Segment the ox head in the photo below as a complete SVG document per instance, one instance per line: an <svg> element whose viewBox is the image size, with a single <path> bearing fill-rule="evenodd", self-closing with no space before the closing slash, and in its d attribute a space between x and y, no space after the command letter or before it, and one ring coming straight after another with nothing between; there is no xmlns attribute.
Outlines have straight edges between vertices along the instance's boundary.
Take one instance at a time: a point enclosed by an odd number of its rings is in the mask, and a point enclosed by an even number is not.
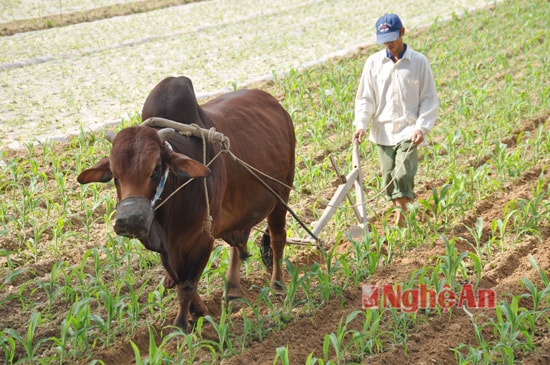
<svg viewBox="0 0 550 365"><path fill-rule="evenodd" d="M112 143L111 156L102 159L90 168L81 172L77 179L79 183L84 184L95 182L100 182L104 183L114 179L118 201L114 228L116 233L120 235L140 239L148 249L162 252L160 239L150 237L151 226L154 218L153 201L159 185L163 186L167 171L181 178L192 178L209 176L210 170L205 165L183 154L173 151L169 144L165 143L174 133L174 129L165 129L157 130L144 126L125 128L115 135L105 135Z"/></svg>

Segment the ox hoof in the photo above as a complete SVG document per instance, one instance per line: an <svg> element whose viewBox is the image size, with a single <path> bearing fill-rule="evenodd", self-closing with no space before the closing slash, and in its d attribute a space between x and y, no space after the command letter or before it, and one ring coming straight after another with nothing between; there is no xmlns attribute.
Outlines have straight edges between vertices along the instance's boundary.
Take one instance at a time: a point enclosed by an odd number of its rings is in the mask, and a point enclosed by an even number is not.
<svg viewBox="0 0 550 365"><path fill-rule="evenodd" d="M176 320L173 325L178 328L184 333L189 333L188 329L190 328L190 324L189 321L184 321L186 322Z"/></svg>
<svg viewBox="0 0 550 365"><path fill-rule="evenodd" d="M224 297L224 300L230 313L235 313L242 309L243 303L243 297L239 295L228 295Z"/></svg>
<svg viewBox="0 0 550 365"><path fill-rule="evenodd" d="M165 277L164 282L163 284L166 289L172 289L176 286L176 282L167 274L169 273L165 273Z"/></svg>
<svg viewBox="0 0 550 365"><path fill-rule="evenodd" d="M285 289L284 289L278 285L276 285L272 287L272 291L270 295L272 297L277 300L284 300L285 296L286 298L286 293Z"/></svg>

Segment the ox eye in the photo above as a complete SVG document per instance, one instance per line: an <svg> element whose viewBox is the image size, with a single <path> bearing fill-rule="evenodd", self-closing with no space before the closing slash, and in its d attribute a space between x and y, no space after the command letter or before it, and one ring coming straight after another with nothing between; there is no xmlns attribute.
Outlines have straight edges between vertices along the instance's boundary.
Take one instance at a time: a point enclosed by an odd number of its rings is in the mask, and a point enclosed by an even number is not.
<svg viewBox="0 0 550 365"><path fill-rule="evenodd" d="M162 171L162 167L160 164L156 166L152 174L151 175L151 179L156 180L160 179Z"/></svg>

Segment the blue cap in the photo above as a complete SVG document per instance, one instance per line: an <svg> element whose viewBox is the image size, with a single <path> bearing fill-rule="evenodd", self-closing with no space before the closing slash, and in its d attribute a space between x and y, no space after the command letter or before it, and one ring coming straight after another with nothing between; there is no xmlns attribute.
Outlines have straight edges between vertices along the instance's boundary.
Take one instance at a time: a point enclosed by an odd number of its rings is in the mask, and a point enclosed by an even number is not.
<svg viewBox="0 0 550 365"><path fill-rule="evenodd" d="M394 41L400 37L400 32L402 27L402 23L399 17L395 14L386 14L380 17L376 23L376 29L377 43L381 44Z"/></svg>

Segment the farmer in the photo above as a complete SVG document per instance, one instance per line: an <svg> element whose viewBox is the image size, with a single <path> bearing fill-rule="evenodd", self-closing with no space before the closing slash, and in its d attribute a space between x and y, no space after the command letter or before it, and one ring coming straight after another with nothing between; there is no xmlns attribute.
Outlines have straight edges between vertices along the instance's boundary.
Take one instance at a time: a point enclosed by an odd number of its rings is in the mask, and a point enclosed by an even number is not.
<svg viewBox="0 0 550 365"><path fill-rule="evenodd" d="M435 83L428 60L423 54L415 51L403 41L405 30L397 14L385 14L376 23L376 31L377 43L385 45L385 49L379 51L368 57L363 69L355 101L355 118L353 123L356 128L352 139L362 143L370 123L369 140L377 145L386 197L392 202L396 210L396 225L402 227L405 221L404 214L408 209L407 205L414 197L414 180L418 165L417 147L424 142L427 135L432 129L437 118L439 101L436 92Z"/></svg>

